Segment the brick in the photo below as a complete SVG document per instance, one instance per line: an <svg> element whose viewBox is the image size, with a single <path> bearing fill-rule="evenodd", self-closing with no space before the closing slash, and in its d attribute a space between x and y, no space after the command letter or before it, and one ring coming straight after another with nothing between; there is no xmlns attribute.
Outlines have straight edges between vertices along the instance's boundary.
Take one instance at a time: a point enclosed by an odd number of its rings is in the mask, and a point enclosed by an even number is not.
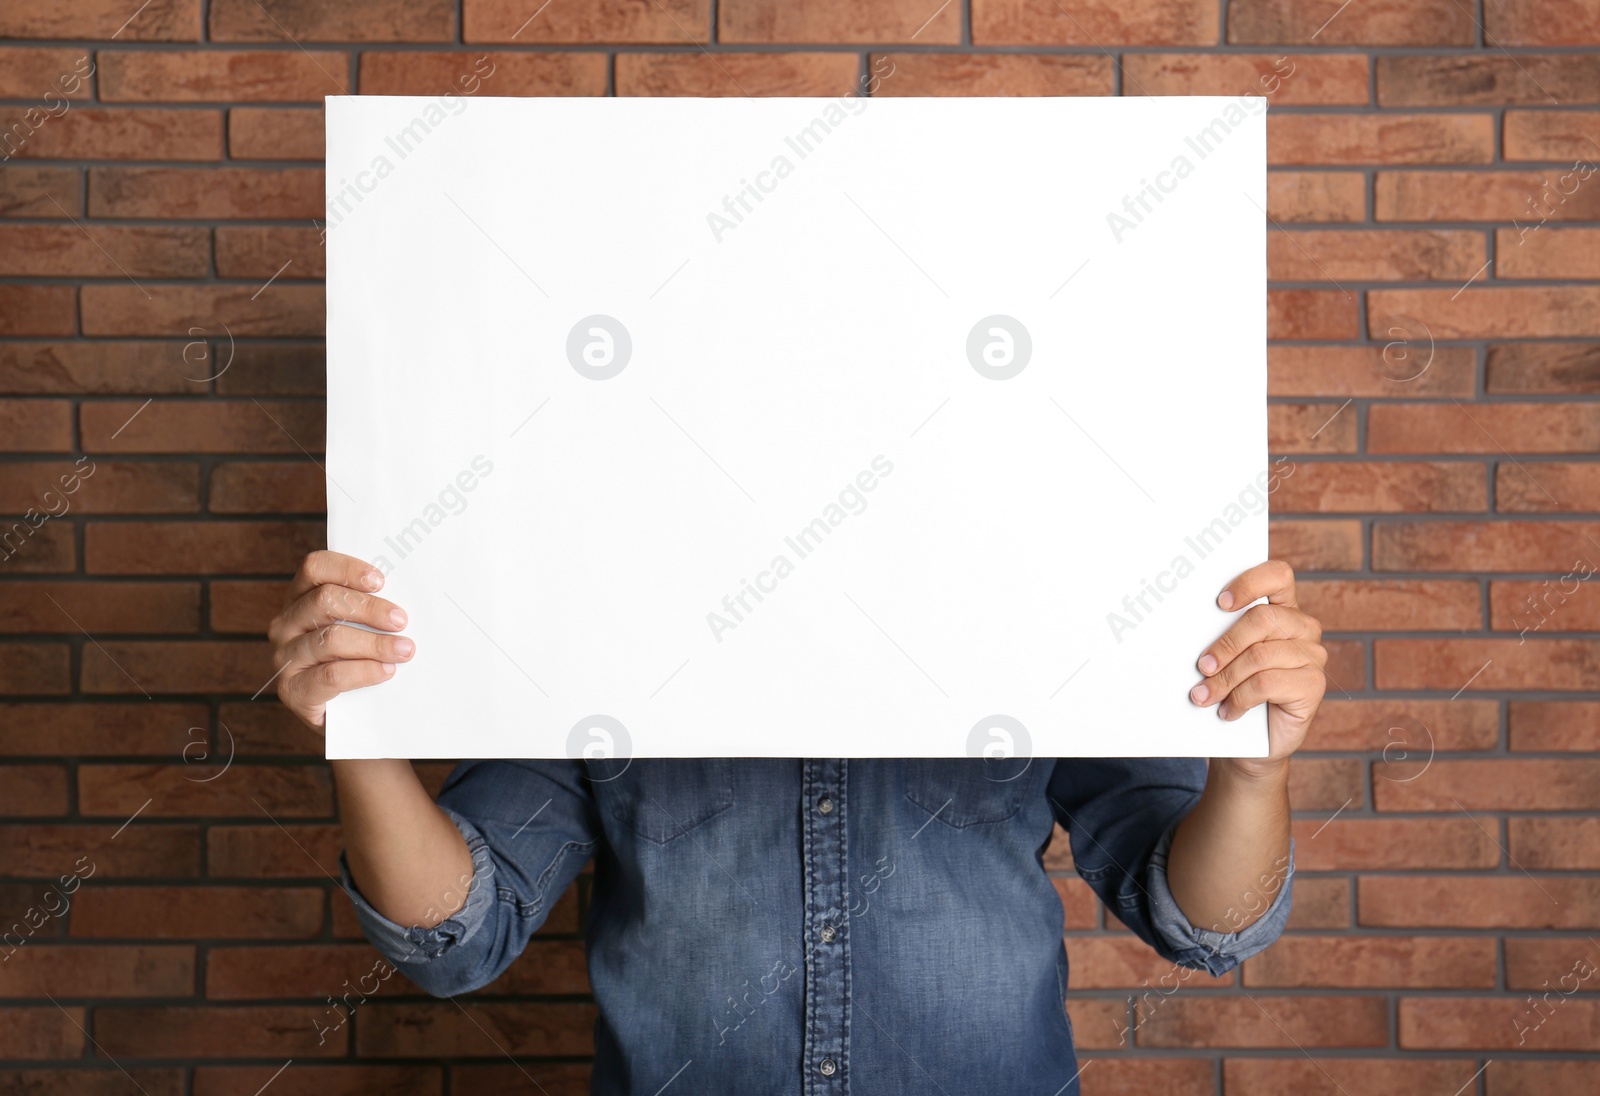
<svg viewBox="0 0 1600 1096"><path fill-rule="evenodd" d="M152 945L103 946L31 944L16 951L0 969L0 993L15 997L40 997L50 995L97 998L187 996L193 992L195 981L195 956L193 947Z"/></svg>
<svg viewBox="0 0 1600 1096"><path fill-rule="evenodd" d="M1336 811L1351 804L1360 802L1364 777L1363 765L1359 759L1343 759L1302 757L1295 758L1290 770L1290 798L1296 809Z"/></svg>
<svg viewBox="0 0 1600 1096"><path fill-rule="evenodd" d="M1373 115L1339 114L1268 114L1268 162L1277 165L1328 164L1439 164L1490 163L1495 159L1494 117L1487 114L1395 114Z"/></svg>
<svg viewBox="0 0 1600 1096"><path fill-rule="evenodd" d="M1273 500L1275 512L1480 512L1487 508L1487 487L1483 466L1471 462L1299 461L1292 476L1282 480ZM1384 404L1369 409L1369 417ZM1369 426L1369 451L1377 451L1371 447Z"/></svg>
<svg viewBox="0 0 1600 1096"><path fill-rule="evenodd" d="M1569 111L1552 112L1511 110L1505 114L1503 137L1503 158L1508 161L1525 160L1591 161L1600 148L1589 134L1600 132L1600 111Z"/></svg>
<svg viewBox="0 0 1600 1096"><path fill-rule="evenodd" d="M1071 990L1124 989L1135 991L1136 1003L1140 989L1158 995L1166 991L1214 988L1233 983L1232 974L1217 978L1204 971L1180 967L1156 954L1149 946L1129 932L1114 936L1103 935L1078 937L1068 940Z"/></svg>
<svg viewBox="0 0 1600 1096"><path fill-rule="evenodd" d="M104 1068L70 1068L54 1067L34 1069L7 1068L7 1079L14 1092L28 1096L125 1096L131 1083L148 1096L181 1096L185 1092L183 1071L176 1068L121 1068L109 1066Z"/></svg>
<svg viewBox="0 0 1600 1096"><path fill-rule="evenodd" d="M1579 522L1520 521L1475 522L1439 521L1421 522L1381 521L1374 524L1372 548L1374 570L1541 571L1563 573L1592 548L1588 538L1600 536L1600 524Z"/></svg>
<svg viewBox="0 0 1600 1096"><path fill-rule="evenodd" d="M5 1042L0 1044L0 1059L5 1061L74 1058L83 1054L86 1041L84 1033L85 1011L82 1007L30 1006L0 1006L0 1027L8 1033Z"/></svg>
<svg viewBox="0 0 1600 1096"><path fill-rule="evenodd" d="M0 400L0 450L23 452L56 452L69 451L73 448L70 421L70 405L60 400L32 399ZM39 509L61 517L62 500L46 501ZM46 483L41 485L41 491L55 485Z"/></svg>
<svg viewBox="0 0 1600 1096"><path fill-rule="evenodd" d="M282 609L285 601L286 584L276 581L232 580L215 580L210 585L210 627L216 632L264 635L270 622Z"/></svg>
<svg viewBox="0 0 1600 1096"><path fill-rule="evenodd" d="M1328 660L1324 668L1324 674L1328 681L1328 693L1335 696L1344 695L1367 688L1365 669L1365 644L1357 640L1325 639L1322 643L1328 654Z"/></svg>
<svg viewBox="0 0 1600 1096"><path fill-rule="evenodd" d="M1512 860L1529 870L1577 870L1594 871L1600 868L1600 818L1552 818L1514 817L1508 819L1508 850Z"/></svg>
<svg viewBox="0 0 1600 1096"><path fill-rule="evenodd" d="M348 1039L341 1033L330 1035L320 1042L305 1005L204 1006L103 1006L96 1010L95 1037L102 1053L120 1058L217 1058L237 1056L239 1048L248 1047L253 1054L296 1059L345 1055Z"/></svg>
<svg viewBox="0 0 1600 1096"><path fill-rule="evenodd" d="M321 735L309 729L274 699L252 702L224 702L219 707L219 724L228 726L235 737L240 755L257 756L300 755L320 759L325 751ZM279 584L280 590L286 588L287 574L284 582Z"/></svg>
<svg viewBox="0 0 1600 1096"><path fill-rule="evenodd" d="M174 449L192 453L281 453L302 455L323 450L325 410L321 405L303 402L201 399L197 400L157 400L140 410L140 402L112 400L84 404L79 415L84 447L99 452L167 452Z"/></svg>
<svg viewBox="0 0 1600 1096"><path fill-rule="evenodd" d="M20 513L31 507L44 511L91 513L170 513L195 512L198 508L198 470L196 464L184 462L127 462L81 458L77 461L16 461L0 465L0 510Z"/></svg>
<svg viewBox="0 0 1600 1096"><path fill-rule="evenodd" d="M1268 449L1274 453L1355 453L1358 443L1357 415L1335 403L1274 403L1268 405ZM1280 482L1279 492L1285 490L1293 477L1285 477ZM1296 463L1296 476L1306 464Z"/></svg>
<svg viewBox="0 0 1600 1096"><path fill-rule="evenodd" d="M0 630L15 633L39 632L77 635L82 630L94 635L109 633L174 633L199 631L199 588L197 583L165 582L92 582L76 581L36 581L13 584L6 602L0 606Z"/></svg>
<svg viewBox="0 0 1600 1096"><path fill-rule="evenodd" d="M1494 581L1490 586L1491 626L1495 631L1514 631L1524 635L1536 633L1600 631L1600 595L1586 582L1600 564L1590 562L1554 579Z"/></svg>
<svg viewBox="0 0 1600 1096"><path fill-rule="evenodd" d="M1353 44L1382 46L1409 45L1469 46L1477 42L1477 29L1473 11L1456 6L1451 0L1393 0L1389 2L1343 6L1341 0L1241 0L1228 6L1227 42L1238 44L1314 44L1324 47Z"/></svg>
<svg viewBox="0 0 1600 1096"><path fill-rule="evenodd" d="M1376 58L1377 103L1382 107L1439 106L1551 105L1551 97L1562 103L1600 102L1600 72L1589 58L1578 54L1511 55L1498 52L1472 54L1436 55L1387 55Z"/></svg>
<svg viewBox="0 0 1600 1096"><path fill-rule="evenodd" d="M24 165L0 165L0 217L57 217L64 208L69 214L82 211L82 197L78 170L71 168Z"/></svg>
<svg viewBox="0 0 1600 1096"><path fill-rule="evenodd" d="M418 95L437 96L452 91L459 95L483 94L505 96L606 95L608 77L605 53L572 51L533 53L502 51L373 51L362 52L359 71L359 87L362 94ZM785 61L785 55L767 55L779 66ZM643 54L620 54L616 60L635 58ZM814 92L797 92L793 94L819 94Z"/></svg>
<svg viewBox="0 0 1600 1096"><path fill-rule="evenodd" d="M225 219L320 219L326 214L321 168L264 168L107 167L89 169L89 215L108 218Z"/></svg>
<svg viewBox="0 0 1600 1096"><path fill-rule="evenodd" d="M1537 231L1496 230L1496 276L1502 278L1541 278L1600 279L1600 229L1566 228L1546 228Z"/></svg>
<svg viewBox="0 0 1600 1096"><path fill-rule="evenodd" d="M240 107L228 110L228 155L235 160L261 159L322 161L325 151L325 121L323 108Z"/></svg>
<svg viewBox="0 0 1600 1096"><path fill-rule="evenodd" d="M1496 509L1502 512L1592 512L1600 509L1600 466L1592 463L1564 463L1503 461L1496 466Z"/></svg>
<svg viewBox="0 0 1600 1096"><path fill-rule="evenodd" d="M1099 903L1096 895L1081 878L1075 875L1059 876L1051 880L1063 907L1064 930L1095 929L1099 923Z"/></svg>
<svg viewBox="0 0 1600 1096"><path fill-rule="evenodd" d="M444 1003L377 1003L363 1006L355 1040L356 1053L362 1057L429 1058L444 1056L489 1056L498 1043L502 1053L513 1055L585 1055L593 1053L594 1005L586 1003Z"/></svg>
<svg viewBox="0 0 1600 1096"><path fill-rule="evenodd" d="M1098 1056L1085 1055L1080 1058L1080 1067L1087 1069L1093 1062L1094 1074L1094 1092L1099 1096L1141 1096L1157 1091L1165 1096L1212 1096L1214 1091L1213 1066L1209 1060L1194 1058L1156 1058L1136 1059L1112 1055Z"/></svg>
<svg viewBox="0 0 1600 1096"><path fill-rule="evenodd" d="M1293 823L1297 871L1335 871L1391 869L1465 869L1497 867L1501 854L1493 836L1469 818L1421 819L1363 818L1343 814L1331 820L1302 819Z"/></svg>
<svg viewBox="0 0 1600 1096"><path fill-rule="evenodd" d="M758 0L722 0L717 9L718 41L730 43L835 43L858 42L882 43L953 44L961 39L961 11L954 5L936 9L917 0L880 0L865 5L848 0L819 0L803 5L773 4ZM1029 6L1026 0L981 0L973 14L975 40L989 42L977 28L987 25L993 8ZM1096 13L1092 11L1085 14L1092 19Z"/></svg>
<svg viewBox="0 0 1600 1096"><path fill-rule="evenodd" d="M291 0L210 0L208 36L212 41L315 42L438 42L451 40L455 32L453 6L450 0L366 0L338 5L306 4Z"/></svg>
<svg viewBox="0 0 1600 1096"><path fill-rule="evenodd" d="M325 95L345 93L341 81L348 68L349 54L335 51L273 50L195 50L133 51L101 51L97 57L100 99L109 101L184 102L248 101L318 101Z"/></svg>
<svg viewBox="0 0 1600 1096"><path fill-rule="evenodd" d="M77 333L76 292L72 286L53 285L0 284L0 336L42 336L73 335Z"/></svg>
<svg viewBox="0 0 1600 1096"><path fill-rule="evenodd" d="M145 885L85 885L78 890L70 927L73 938L216 939L220 934L230 939L303 938L317 934L323 925L323 889L306 887L251 887L211 884L200 886ZM245 1044L256 1050L262 1044L252 1040ZM302 1016L296 1023L309 1027Z"/></svg>
<svg viewBox="0 0 1600 1096"><path fill-rule="evenodd" d="M1474 393L1475 358L1471 348L1430 345L1425 336L1413 339L1405 331L1375 334L1388 339L1384 346L1355 346L1269 345L1268 350L1269 396L1313 396L1330 397L1405 396L1409 397L1470 396Z"/></svg>
<svg viewBox="0 0 1600 1096"><path fill-rule="evenodd" d="M1521 998L1503 996L1494 998L1401 998L1398 1009L1398 1041L1401 1048L1497 1050L1590 1050L1594 1047L1595 1032L1600 1029L1600 1000L1567 998L1547 1012L1537 1010Z"/></svg>
<svg viewBox="0 0 1600 1096"><path fill-rule="evenodd" d="M1497 976L1497 946L1491 937L1388 936L1351 938L1289 935L1280 938L1274 945L1246 962L1241 969L1245 985L1252 987L1302 988L1385 988L1494 989Z"/></svg>
<svg viewBox="0 0 1600 1096"><path fill-rule="evenodd" d="M415 988L369 944L272 944L255 946L217 947L208 950L204 996L217 1000L242 1000L266 998L309 998L320 1001L350 993L352 1001L415 992ZM327 1026L337 1025L337 1016L315 1011L316 1021Z"/></svg>
<svg viewBox="0 0 1600 1096"><path fill-rule="evenodd" d="M1475 930L1499 928L1532 929L1592 929L1600 926L1600 879L1545 876L1533 878L1519 874L1502 875L1426 876L1362 876L1358 888L1358 915L1361 926L1458 928Z"/></svg>
<svg viewBox="0 0 1600 1096"><path fill-rule="evenodd" d="M248 285L150 285L143 291L134 285L88 284L81 289L85 335L144 335L169 336L193 329L214 333L220 325L238 337L254 335L321 335L326 313L322 286L276 282L269 289Z"/></svg>
<svg viewBox="0 0 1600 1096"><path fill-rule="evenodd" d="M97 341L93 342L20 342L0 343L0 394L14 395L160 393L194 391L193 383L181 376L183 344L146 341Z"/></svg>
<svg viewBox="0 0 1600 1096"><path fill-rule="evenodd" d="M987 96L994 95L1063 96L1111 95L1114 87L1113 65L1109 56L1021 54L901 53L871 55L868 72L879 80L872 97L963 95Z"/></svg>
<svg viewBox="0 0 1600 1096"><path fill-rule="evenodd" d="M1306 571L1355 570L1361 566L1362 550L1362 534L1359 521L1288 521L1278 520L1270 524L1270 550L1272 558L1282 559L1290 563L1297 572Z"/></svg>
<svg viewBox="0 0 1600 1096"><path fill-rule="evenodd" d="M1509 739L1512 750L1571 752L1600 751L1600 701L1511 701L1508 706Z"/></svg>
<svg viewBox="0 0 1600 1096"><path fill-rule="evenodd" d="M236 641L125 641L97 643L84 651L80 687L88 693L123 693L134 691L165 693L256 692L274 675L268 644Z"/></svg>
<svg viewBox="0 0 1600 1096"><path fill-rule="evenodd" d="M1335 53L1279 55L1265 54L1136 53L1123 56L1124 94L1240 96L1246 94L1266 95L1273 105L1314 105L1363 104L1368 102L1368 61L1364 55Z"/></svg>
<svg viewBox="0 0 1600 1096"><path fill-rule="evenodd" d="M1600 672L1600 640L1589 640L1528 637L1524 639L1377 640L1375 644L1376 677L1379 689L1469 689L1475 691L1518 689L1565 690L1588 690ZM1467 683L1481 669L1482 673Z"/></svg>
<svg viewBox="0 0 1600 1096"><path fill-rule="evenodd" d="M82 100L92 97L94 64L87 49L66 47L0 47L0 97L43 101L53 112L63 100Z"/></svg>
<svg viewBox="0 0 1600 1096"><path fill-rule="evenodd" d="M1383 998L1362 996L1226 997L1183 998L1176 994L1150 1015L1136 1036L1138 1045L1152 1047L1368 1047L1388 1045L1387 1005Z"/></svg>
<svg viewBox="0 0 1600 1096"><path fill-rule="evenodd" d="M0 694L65 695L69 690L68 680L70 659L70 651L64 643L0 643Z"/></svg>
<svg viewBox="0 0 1600 1096"><path fill-rule="evenodd" d="M281 342L237 345L225 371L217 378L216 385L219 394L235 396L323 395L325 390L325 352L322 344Z"/></svg>
<svg viewBox="0 0 1600 1096"><path fill-rule="evenodd" d="M1546 343L1508 343L1489 345L1486 359L1486 390L1491 393L1557 393L1590 394L1600 393L1600 344Z"/></svg>
<svg viewBox="0 0 1600 1096"><path fill-rule="evenodd" d="M1559 13L1551 11L1550 6L1522 0L1485 0L1484 11L1485 30L1489 41L1498 45L1559 45L1600 43L1600 5L1593 0L1575 0L1559 5Z"/></svg>
<svg viewBox="0 0 1600 1096"><path fill-rule="evenodd" d="M31 823L18 825L0 825L0 849L11 875L55 878L74 867L79 857L86 856L85 866L92 864L94 879L141 877L194 877L200 874L200 832L197 826L184 825L134 826L111 838L112 830L100 825Z"/></svg>
<svg viewBox="0 0 1600 1096"><path fill-rule="evenodd" d="M1354 339L1359 337L1358 302L1354 296L1339 290L1268 289L1268 339L1314 340Z"/></svg>
<svg viewBox="0 0 1600 1096"><path fill-rule="evenodd" d="M1282 223L1310 223L1357 222L1365 219L1366 201L1366 181L1359 172L1311 172L1271 170L1267 178L1267 213L1275 221Z"/></svg>
<svg viewBox="0 0 1600 1096"><path fill-rule="evenodd" d="M193 1096L258 1096L269 1083L274 1096L369 1096L378 1092L385 1096L441 1096L443 1080L441 1068L422 1064L399 1066L297 1063L286 1071L280 1066L199 1066L194 1069ZM501 1084L457 1089L466 1092L513 1092L517 1084L527 1082L520 1065L507 1065L508 1078ZM552 1087L549 1077L552 1070L568 1070L572 1067L538 1065L539 1083L553 1096L586 1096L588 1089L567 1091ZM509 1079L513 1073L519 1080Z"/></svg>
<svg viewBox="0 0 1600 1096"><path fill-rule="evenodd" d="M115 0L63 0L55 4L5 9L0 15L0 37L55 39L64 38L110 39L114 36L121 41L194 41L200 38L200 6L197 0L153 0L130 17L128 6Z"/></svg>
<svg viewBox="0 0 1600 1096"><path fill-rule="evenodd" d="M1326 580L1298 582L1297 595L1301 607L1319 620L1326 631L1405 631L1478 629L1482 624L1478 583L1471 580Z"/></svg>
<svg viewBox="0 0 1600 1096"><path fill-rule="evenodd" d="M1600 286L1566 286L1467 289L1453 300L1446 289L1376 289L1368 294L1369 324L1375 328L1388 326L1398 316L1415 316L1427 324L1437 338L1584 336L1600 334Z"/></svg>
<svg viewBox="0 0 1600 1096"><path fill-rule="evenodd" d="M54 117L46 113L8 112L0 126L5 131L0 144L7 155L22 158L109 160L144 159L192 161L219 160L223 152L221 112L188 109L79 107Z"/></svg>
<svg viewBox="0 0 1600 1096"><path fill-rule="evenodd" d="M1485 1080L1489 1096L1539 1096L1553 1092L1590 1090L1600 1083L1600 1060L1509 1060L1500 1058L1490 1060L1485 1071Z"/></svg>
<svg viewBox="0 0 1600 1096"><path fill-rule="evenodd" d="M581 939L544 939L536 937L529 946L498 979L484 989L491 994L585 995L590 993L585 945Z"/></svg>
<svg viewBox="0 0 1600 1096"><path fill-rule="evenodd" d="M140 700L132 703L77 701L69 703L0 703L0 756L94 756L179 755L188 740L187 728L204 725L210 720L206 706L201 704Z"/></svg>
<svg viewBox="0 0 1600 1096"><path fill-rule="evenodd" d="M67 790L65 772L61 767L52 765L0 765L0 803L4 804L4 814L14 817L42 817L64 815L67 810Z"/></svg>
<svg viewBox="0 0 1600 1096"><path fill-rule="evenodd" d="M292 574L307 553L327 546L321 522L119 522L114 525L91 521L83 531L83 561L90 574Z"/></svg>
<svg viewBox="0 0 1600 1096"><path fill-rule="evenodd" d="M78 769L79 810L86 816L126 817L147 800L153 800L140 818L185 817L228 814L254 819L323 817L332 813L332 784L330 771L321 766L230 763L228 748L225 744L208 757L193 751L184 753L184 765L116 764L85 764Z"/></svg>
<svg viewBox="0 0 1600 1096"><path fill-rule="evenodd" d="M1375 804L1379 810L1416 811L1439 810L1523 810L1535 804L1543 810L1592 810L1600 805L1600 759L1573 759L1558 760L1455 760L1435 759L1422 776L1406 782L1383 780L1375 785ZM1373 766L1380 775L1387 763Z"/></svg>
<svg viewBox="0 0 1600 1096"><path fill-rule="evenodd" d="M208 490L208 508L214 513L257 513L261 514L322 513L325 508L325 475L317 465L309 461L277 462L235 462L219 464L213 469Z"/></svg>
<svg viewBox="0 0 1600 1096"><path fill-rule="evenodd" d="M767 54L769 53L620 53L616 60L616 91L618 95L643 96L843 96L856 89L859 63L856 55L836 52Z"/></svg>
<svg viewBox="0 0 1600 1096"><path fill-rule="evenodd" d="M1369 409L1367 447L1371 453L1417 453L1590 452L1600 447L1600 404L1475 404L1377 404Z"/></svg>
<svg viewBox="0 0 1600 1096"><path fill-rule="evenodd" d="M588 45L604 43L660 43L683 47L709 41L710 0L662 0L658 3L638 4L615 0L579 5L553 4L536 12L515 0L465 0L463 8L464 42L509 43L566 43ZM724 34L722 41L734 41Z"/></svg>
<svg viewBox="0 0 1600 1096"><path fill-rule="evenodd" d="M1125 5L1105 0L1074 4L1069 11L1046 0L972 0L972 38L977 44L1064 45L1211 45L1218 41L1220 30L1217 6L1200 0L1175 0L1160 4ZM753 0L742 0L748 6L754 6Z"/></svg>
<svg viewBox="0 0 1600 1096"><path fill-rule="evenodd" d="M1499 709L1497 701L1465 698L1446 700L1399 698L1351 700L1329 698L1324 701L1308 735L1306 748L1316 750L1381 751L1387 760L1401 761L1408 756L1429 756L1432 751L1479 750L1493 749L1498 739Z"/></svg>
<svg viewBox="0 0 1600 1096"><path fill-rule="evenodd" d="M1472 1082L1479 1065L1472 1059L1369 1058L1327 1057L1318 1059L1296 1055L1282 1058L1227 1058L1223 1065L1224 1087L1229 1096L1282 1096L1285 1092L1303 1096L1338 1096L1359 1093L1363 1096L1415 1096L1419 1093L1459 1093Z"/></svg>
<svg viewBox="0 0 1600 1096"><path fill-rule="evenodd" d="M1126 1003L1122 1000L1068 996L1066 1010L1073 1029L1075 1046L1079 1049L1114 1049L1122 1046L1126 1038Z"/></svg>
<svg viewBox="0 0 1600 1096"><path fill-rule="evenodd" d="M1507 938L1505 942L1507 988L1513 990L1551 991L1568 994L1580 988L1587 991L1597 988L1594 979L1600 972L1600 949L1584 937L1546 937L1542 938ZM1557 1007L1552 996L1551 1007Z"/></svg>
<svg viewBox="0 0 1600 1096"><path fill-rule="evenodd" d="M511 1092L528 1081L515 1063L486 1064L464 1063L451 1067L452 1082L460 1092ZM590 1096L591 1062L573 1062L568 1063L541 1063L538 1068L539 1084L551 1096ZM321 1096L308 1092L303 1096ZM204 1096L197 1090L196 1096Z"/></svg>
<svg viewBox="0 0 1600 1096"><path fill-rule="evenodd" d="M1410 281L1441 280L1459 283L1481 269L1487 257L1483 234L1470 231L1364 231L1300 230L1269 232L1268 241L1269 279L1276 281Z"/></svg>
<svg viewBox="0 0 1600 1096"><path fill-rule="evenodd" d="M1293 901L1287 928L1292 931L1322 929L1344 929L1350 925L1351 885L1347 879L1297 875L1294 886Z"/></svg>
<svg viewBox="0 0 1600 1096"><path fill-rule="evenodd" d="M73 570L76 564L75 526L71 523L53 522L33 528L26 520L0 518L0 561L12 574L63 573Z"/></svg>
<svg viewBox="0 0 1600 1096"><path fill-rule="evenodd" d="M342 847L339 828L335 825L311 824L269 824L257 825L213 826L207 832L207 861L209 873L216 877L259 878L337 878L339 874L338 857Z"/></svg>
<svg viewBox="0 0 1600 1096"><path fill-rule="evenodd" d="M1600 219L1600 187L1580 185L1576 175L1560 169L1545 170L1452 172L1387 170L1377 172L1374 181L1374 218L1379 221L1490 221L1513 222L1530 227L1549 221Z"/></svg>

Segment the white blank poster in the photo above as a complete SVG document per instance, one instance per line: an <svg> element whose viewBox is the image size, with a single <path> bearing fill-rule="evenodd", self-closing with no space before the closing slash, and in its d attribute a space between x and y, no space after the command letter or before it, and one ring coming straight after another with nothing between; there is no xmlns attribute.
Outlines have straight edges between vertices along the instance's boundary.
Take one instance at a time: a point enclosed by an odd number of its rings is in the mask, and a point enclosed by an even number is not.
<svg viewBox="0 0 1600 1096"><path fill-rule="evenodd" d="M407 609L418 653L386 683L338 698L328 711L329 757L1265 755L1264 711L1230 724L1188 702L1200 652L1234 620L1213 602L1225 581L1266 557L1265 100L1216 98L848 99L434 99L360 96L328 98L328 546L380 565L387 596Z"/></svg>

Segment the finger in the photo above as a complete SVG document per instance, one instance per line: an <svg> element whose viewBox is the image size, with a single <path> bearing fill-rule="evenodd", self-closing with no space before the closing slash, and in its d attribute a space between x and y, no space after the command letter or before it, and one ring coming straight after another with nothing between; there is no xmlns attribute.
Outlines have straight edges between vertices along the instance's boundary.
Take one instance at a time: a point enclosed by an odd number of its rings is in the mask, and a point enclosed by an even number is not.
<svg viewBox="0 0 1600 1096"><path fill-rule="evenodd" d="M1264 596L1273 604L1296 606L1294 572L1288 564L1280 560L1269 560L1245 571L1226 585L1217 598L1218 605L1225 610L1232 610L1246 606Z"/></svg>
<svg viewBox="0 0 1600 1096"><path fill-rule="evenodd" d="M1196 664L1201 673L1211 677L1235 660L1253 645L1267 640L1296 640L1314 642L1320 641L1322 633L1320 622L1296 608L1270 604L1254 605L1245 611L1231 627L1202 653Z"/></svg>
<svg viewBox="0 0 1600 1096"><path fill-rule="evenodd" d="M1225 721L1235 721L1250 710L1265 703L1276 704L1296 718L1308 718L1320 702L1325 689L1325 679L1319 667L1308 667L1267 669L1244 680L1230 693L1225 703L1219 706L1218 716Z"/></svg>
<svg viewBox="0 0 1600 1096"><path fill-rule="evenodd" d="M324 584L309 591L290 604L269 626L268 635L275 646L282 646L296 636L338 621L352 621L388 631L396 631L404 627L407 621L405 612L391 601L342 586Z"/></svg>
<svg viewBox="0 0 1600 1096"><path fill-rule="evenodd" d="M338 660L368 660L393 663L409 661L414 654L416 644L408 637L377 633L353 626L335 623L297 636L279 649L280 664L287 663L292 667L313 665Z"/></svg>
<svg viewBox="0 0 1600 1096"><path fill-rule="evenodd" d="M1208 706L1221 702L1246 679L1269 669L1313 667L1320 671L1325 654L1320 644L1290 640L1265 640L1254 644L1216 674L1207 677L1190 691L1191 699L1200 706Z"/></svg>
<svg viewBox="0 0 1600 1096"><path fill-rule="evenodd" d="M282 678L278 688L279 697L287 707L312 726L321 727L324 722L323 709L329 701L340 694L380 683L392 677L395 671L395 664L366 660L343 660L318 664Z"/></svg>
<svg viewBox="0 0 1600 1096"><path fill-rule="evenodd" d="M383 587L383 575L369 563L351 556L326 550L319 550L310 553L305 557L290 584L289 600L296 599L317 586L328 584L343 586L358 590L375 591Z"/></svg>

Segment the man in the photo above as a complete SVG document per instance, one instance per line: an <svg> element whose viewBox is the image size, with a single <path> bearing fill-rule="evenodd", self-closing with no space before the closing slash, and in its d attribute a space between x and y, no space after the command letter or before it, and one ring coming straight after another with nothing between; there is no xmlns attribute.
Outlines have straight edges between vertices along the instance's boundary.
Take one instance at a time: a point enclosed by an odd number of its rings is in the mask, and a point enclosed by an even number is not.
<svg viewBox="0 0 1600 1096"><path fill-rule="evenodd" d="M1240 613L1225 635L1198 655L1192 701L1229 720L1267 703L1271 747L1268 759L900 759L496 760L463 762L433 803L406 760L333 761L345 835L344 881L370 940L420 987L441 996L485 986L515 959L587 860L595 861L588 939L589 974L599 1007L593 1089L597 1096L688 1094L855 1096L1076 1096L1079 1068L1063 1003L1068 978L1059 900L1041 862L1055 823L1069 831L1075 868L1116 916L1167 960L1221 974L1276 939L1288 915L1292 878L1287 769L1324 694L1322 628L1297 608L1291 568L1271 561L1240 574L1217 596L1220 609ZM385 681L415 654L402 609L376 595L383 576L367 563L328 551L308 555L272 628L282 702L316 729L332 696ZM1127 719L1140 719L1138 697L1127 697ZM1180 969L1160 989L1182 985Z"/></svg>

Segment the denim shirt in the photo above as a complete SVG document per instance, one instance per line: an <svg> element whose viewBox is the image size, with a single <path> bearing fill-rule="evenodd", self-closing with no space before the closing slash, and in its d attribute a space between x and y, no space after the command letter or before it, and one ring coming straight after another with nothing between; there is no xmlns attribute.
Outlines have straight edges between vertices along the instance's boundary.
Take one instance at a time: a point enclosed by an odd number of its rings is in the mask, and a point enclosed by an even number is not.
<svg viewBox="0 0 1600 1096"><path fill-rule="evenodd" d="M1190 924L1171 896L1163 867L1173 828L1197 802L1206 775L1203 759L1021 759L468 760L454 769L438 801L466 838L475 866L464 908L432 929L402 926L383 917L360 896L345 867L344 879L368 938L421 988L442 997L489 984L516 958L591 855L595 866L587 937L589 973L598 1011L592 1092L600 1096L737 1093L742 1096L1076 1095L1078 1066L1064 1003L1068 973L1061 902L1041 862L1057 821L1069 832L1075 867L1111 912L1165 959L1221 974L1273 941L1287 920L1293 872L1240 899L1242 909L1267 911L1244 930Z"/></svg>

